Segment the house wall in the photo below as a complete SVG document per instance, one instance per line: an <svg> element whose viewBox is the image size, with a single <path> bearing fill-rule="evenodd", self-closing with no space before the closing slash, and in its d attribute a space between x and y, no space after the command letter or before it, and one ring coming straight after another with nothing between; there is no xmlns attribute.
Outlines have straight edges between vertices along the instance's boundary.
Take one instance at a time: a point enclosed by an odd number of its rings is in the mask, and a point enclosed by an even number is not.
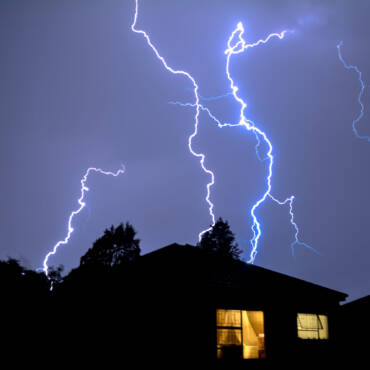
<svg viewBox="0 0 370 370"><path fill-rule="evenodd" d="M290 299L286 297L271 299L259 296L242 298L245 294L241 292L229 293L226 292L217 298L212 306L215 313L217 308L226 309L255 310L264 312L266 357L266 360L296 361L309 356L309 360L331 359L335 354L335 349L337 348L339 339L337 330L338 324L338 316L337 314L339 306L337 301L329 299L325 299L318 294L307 296L303 298L293 294ZM329 340L303 340L298 338L297 321L297 313L308 313L323 314L328 316L329 324ZM214 318L214 324L215 342L216 340L216 318ZM216 356L216 344L214 347L213 356Z"/></svg>

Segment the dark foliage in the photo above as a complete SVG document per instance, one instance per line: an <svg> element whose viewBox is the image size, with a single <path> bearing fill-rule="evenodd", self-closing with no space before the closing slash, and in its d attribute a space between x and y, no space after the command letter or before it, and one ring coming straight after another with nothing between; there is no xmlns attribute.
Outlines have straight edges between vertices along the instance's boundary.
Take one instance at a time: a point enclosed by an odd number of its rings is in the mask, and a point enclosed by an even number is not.
<svg viewBox="0 0 370 370"><path fill-rule="evenodd" d="M63 273L64 267L63 265L58 265L58 267L51 266L48 270L48 278L50 282L53 287L54 288L63 282L62 271Z"/></svg>
<svg viewBox="0 0 370 370"><path fill-rule="evenodd" d="M15 259L10 258L6 261L0 261L0 277L2 292L7 294L16 295L20 297L22 293L27 294L33 294L41 295L49 290L50 285L44 273L26 269Z"/></svg>
<svg viewBox="0 0 370 370"><path fill-rule="evenodd" d="M93 245L80 260L80 265L84 266L88 265L91 266L116 267L130 263L136 260L140 255L141 250L139 246L140 240L135 238L136 232L131 224L127 222L125 225L121 224L116 228L112 225L110 229L106 229L103 236L96 240Z"/></svg>
<svg viewBox="0 0 370 370"><path fill-rule="evenodd" d="M49 329L47 315L50 309L50 284L44 273L26 269L15 259L10 259L6 261L0 261L0 292L1 306L0 311L2 316L1 329L2 340L1 343L2 352L8 359L12 352L16 355L11 358L16 361L17 356L20 352L24 356L24 349L30 348L30 343L36 343L35 338L35 333L45 333Z"/></svg>
<svg viewBox="0 0 370 370"><path fill-rule="evenodd" d="M201 240L198 244L198 247L208 251L213 252L226 257L230 257L234 259L239 259L242 252L242 250L238 248L238 244L235 242L235 238L233 234L227 221L225 221L220 217L215 224L212 229L204 234Z"/></svg>

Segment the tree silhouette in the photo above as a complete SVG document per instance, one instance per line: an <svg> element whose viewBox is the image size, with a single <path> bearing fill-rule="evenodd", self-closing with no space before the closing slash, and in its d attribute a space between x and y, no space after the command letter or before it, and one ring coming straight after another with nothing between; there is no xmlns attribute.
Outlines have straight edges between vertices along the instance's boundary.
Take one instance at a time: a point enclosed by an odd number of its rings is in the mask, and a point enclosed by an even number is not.
<svg viewBox="0 0 370 370"><path fill-rule="evenodd" d="M235 238L233 234L227 221L225 221L220 217L210 231L206 232L202 237L201 241L196 245L205 250L217 253L220 255L227 257L230 257L234 259L239 259L242 252L242 250L238 248L238 244L235 242Z"/></svg>
<svg viewBox="0 0 370 370"><path fill-rule="evenodd" d="M62 273L64 269L64 266L62 265L58 265L57 267L51 266L49 267L48 272L48 278L54 288L58 285L62 283L63 281Z"/></svg>
<svg viewBox="0 0 370 370"><path fill-rule="evenodd" d="M46 294L49 290L49 282L44 273L27 269L20 264L18 260L10 258L6 261L0 261L0 281L2 282L0 292L3 294L9 294L18 296L20 298L26 295L41 295Z"/></svg>
<svg viewBox="0 0 370 370"><path fill-rule="evenodd" d="M110 229L105 229L103 236L96 240L93 245L80 260L80 265L114 267L133 262L135 260L139 257L141 251L139 246L140 240L135 238L136 232L130 223L126 222L124 226L122 222L116 229L112 224Z"/></svg>

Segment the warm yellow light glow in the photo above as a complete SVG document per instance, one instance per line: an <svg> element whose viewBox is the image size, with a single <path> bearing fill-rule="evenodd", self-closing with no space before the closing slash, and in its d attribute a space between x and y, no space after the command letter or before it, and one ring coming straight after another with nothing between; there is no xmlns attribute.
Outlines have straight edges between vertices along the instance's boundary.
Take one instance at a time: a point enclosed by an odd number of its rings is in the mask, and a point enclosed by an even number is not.
<svg viewBox="0 0 370 370"><path fill-rule="evenodd" d="M297 315L297 319L298 337L302 339L329 339L328 328L328 317L325 315L312 314L298 313Z"/></svg>
<svg viewBox="0 0 370 370"><path fill-rule="evenodd" d="M218 310L217 311L217 324L218 326L229 327L241 327L241 314L240 310L228 310L220 309Z"/></svg>
<svg viewBox="0 0 370 370"><path fill-rule="evenodd" d="M264 316L262 311L230 310L219 309L217 312L217 358L234 358L253 359L264 358L265 356L264 325Z"/></svg>

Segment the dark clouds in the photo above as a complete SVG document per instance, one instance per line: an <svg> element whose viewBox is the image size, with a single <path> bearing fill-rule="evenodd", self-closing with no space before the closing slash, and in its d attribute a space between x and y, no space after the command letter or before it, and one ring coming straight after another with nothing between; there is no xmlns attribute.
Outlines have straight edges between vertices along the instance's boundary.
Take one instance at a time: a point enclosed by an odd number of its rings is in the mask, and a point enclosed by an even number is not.
<svg viewBox="0 0 370 370"><path fill-rule="evenodd" d="M167 104L170 100L191 101L190 82L167 72L141 37L130 31L135 1L40 1L5 0L0 3L0 98L2 194L1 229L1 257L11 256L27 260L32 267L40 267L43 257L53 244L65 236L67 216L76 206L81 178L88 166L114 170L123 162L128 172L118 179L92 175L88 184L91 190L87 198L87 208L76 220L72 241L50 262L66 264L67 269L78 264L79 258L107 226L128 220L137 228L145 252L172 242L195 243L198 232L210 224L204 199L207 177L200 169L199 163L187 150L187 138L193 129L192 110ZM247 52L232 59L231 71L248 103L247 117L256 121L272 141L276 158L272 192L279 198L296 195L295 209L301 239L320 251L320 257L301 247L296 247L296 259L292 258L289 245L294 235L287 208L267 202L257 211L264 227L257 264L350 293L353 298L369 293L369 171L370 145L355 138L350 124L359 112L357 97L360 87L355 74L344 69L337 56L336 42L343 40L343 55L347 62L358 65L366 82L370 80L370 49L368 45L370 6L368 1L141 1L138 27L147 30L158 48L172 66L190 71L199 83L201 96L214 96L228 92L224 52L227 40L239 20L244 23L248 42L283 29L295 30L287 38ZM194 140L194 148L207 153L207 166L215 171L216 183L212 192L216 215L227 218L246 251L251 235L249 209L264 187L264 168L254 156L254 137L238 129L220 130L202 114L199 136ZM237 120L237 105L229 98L208 104L219 117L228 121ZM366 113L359 126L360 133L370 134L369 117ZM365 105L370 95L364 94Z"/></svg>

